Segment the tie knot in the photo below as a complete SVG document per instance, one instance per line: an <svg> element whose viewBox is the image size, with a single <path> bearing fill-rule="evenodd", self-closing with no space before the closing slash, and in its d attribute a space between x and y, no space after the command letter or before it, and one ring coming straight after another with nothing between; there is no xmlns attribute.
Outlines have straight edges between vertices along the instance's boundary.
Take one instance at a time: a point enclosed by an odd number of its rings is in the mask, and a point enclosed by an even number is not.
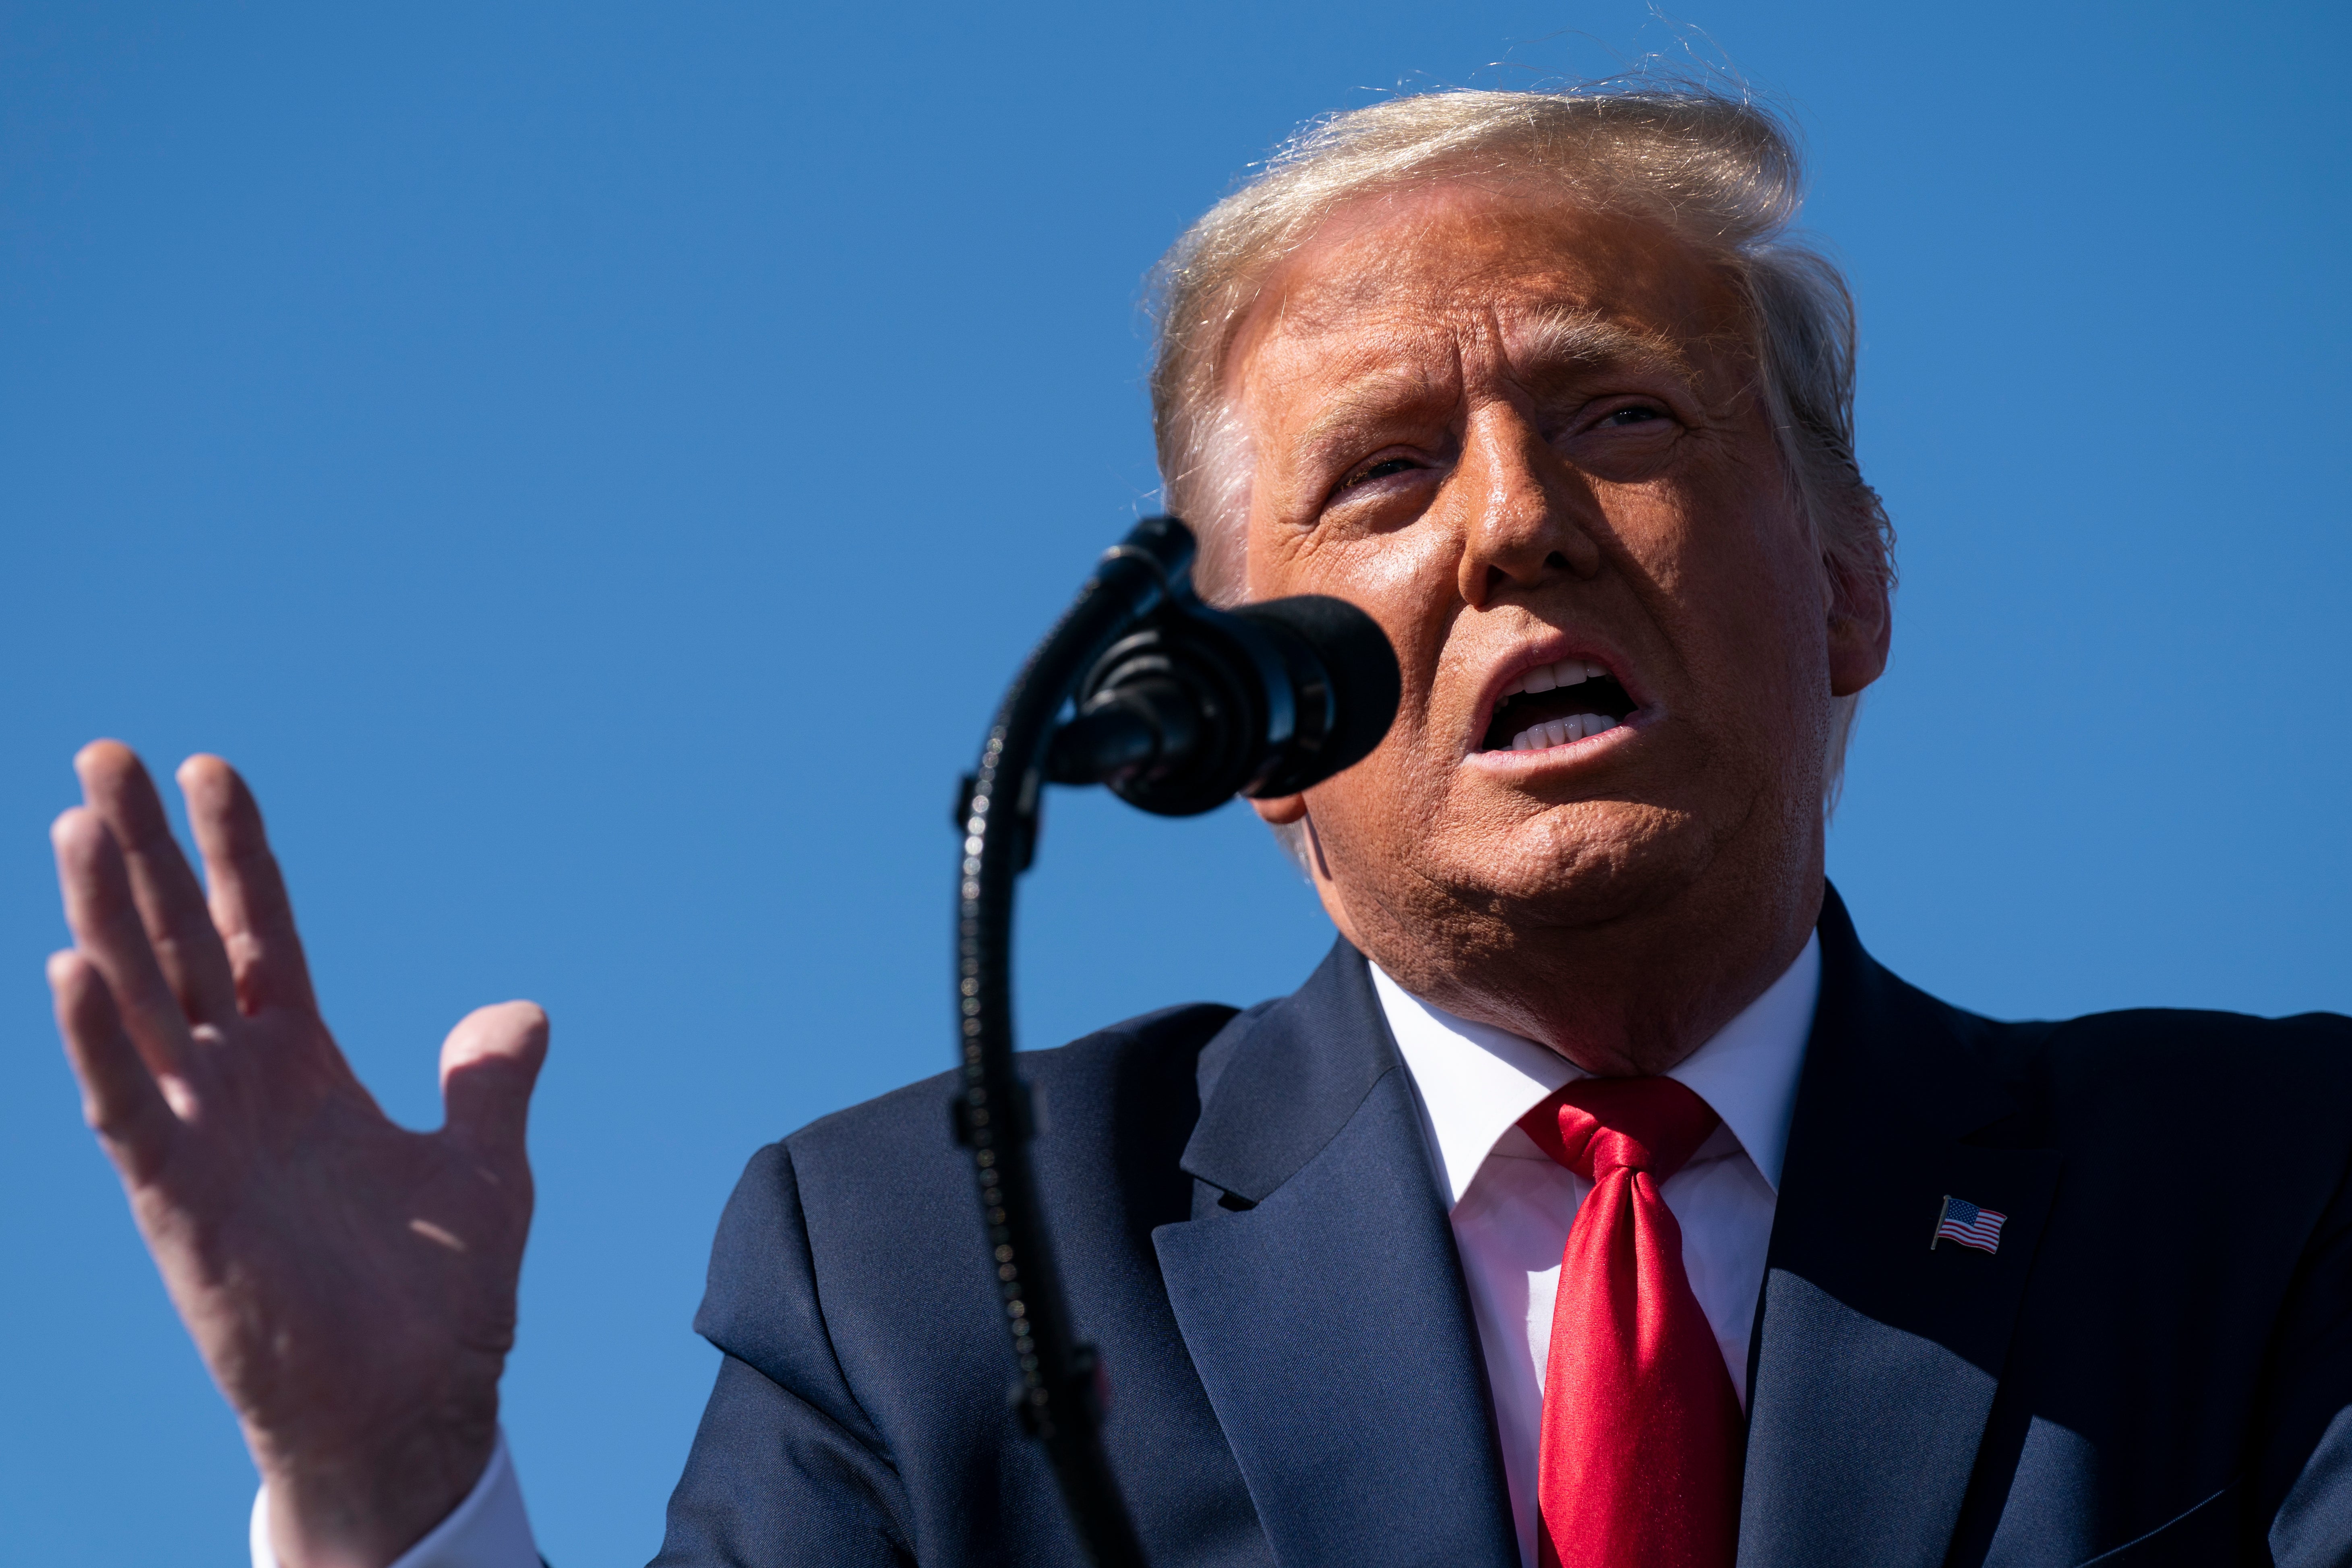
<svg viewBox="0 0 2352 1568"><path fill-rule="evenodd" d="M1587 1078L1570 1084L1545 1100L1520 1120L1519 1125L1559 1163L1591 1182L1612 1168L1627 1167L1662 1183L1683 1166L1717 1125L1718 1117L1696 1093L1676 1080L1661 1077L1619 1079Z"/></svg>

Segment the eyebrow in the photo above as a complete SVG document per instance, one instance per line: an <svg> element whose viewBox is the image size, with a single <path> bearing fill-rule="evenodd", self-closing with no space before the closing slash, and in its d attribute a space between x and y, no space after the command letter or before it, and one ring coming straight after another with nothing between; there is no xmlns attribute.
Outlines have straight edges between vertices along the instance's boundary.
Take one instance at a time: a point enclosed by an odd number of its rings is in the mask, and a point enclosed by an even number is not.
<svg viewBox="0 0 2352 1568"><path fill-rule="evenodd" d="M1287 445L1295 456L1315 456L1350 429L1394 411L1398 405L1427 391L1430 381L1423 375L1387 367L1350 379L1327 399L1317 411L1315 418Z"/></svg>
<svg viewBox="0 0 2352 1568"><path fill-rule="evenodd" d="M1515 317L1504 325L1505 348L1514 374L1525 377L1556 375L1564 371L1619 367L1688 379L1693 372L1687 357L1670 341L1587 311L1562 307ZM1385 366L1351 379L1325 403L1310 424L1287 444L1295 458L1314 456L1354 425L1393 410L1399 401L1427 387L1424 376Z"/></svg>
<svg viewBox="0 0 2352 1568"><path fill-rule="evenodd" d="M1634 329L1590 312L1563 307L1517 317L1504 324L1506 349L1514 370L1522 373L1584 367L1618 367L1689 378L1693 369L1687 357L1672 340Z"/></svg>

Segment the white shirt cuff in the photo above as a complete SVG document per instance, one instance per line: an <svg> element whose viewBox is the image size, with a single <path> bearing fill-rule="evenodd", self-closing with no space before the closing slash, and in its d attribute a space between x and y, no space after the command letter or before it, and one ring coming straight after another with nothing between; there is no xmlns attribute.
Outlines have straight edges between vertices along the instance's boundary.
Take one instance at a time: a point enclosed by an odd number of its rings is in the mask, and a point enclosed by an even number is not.
<svg viewBox="0 0 2352 1568"><path fill-rule="evenodd" d="M391 1564L388 1568L541 1568L512 1462L501 1429L488 1464L470 1492L442 1522ZM280 1568L268 1528L268 1493L266 1485L257 1494L249 1525L252 1568Z"/></svg>

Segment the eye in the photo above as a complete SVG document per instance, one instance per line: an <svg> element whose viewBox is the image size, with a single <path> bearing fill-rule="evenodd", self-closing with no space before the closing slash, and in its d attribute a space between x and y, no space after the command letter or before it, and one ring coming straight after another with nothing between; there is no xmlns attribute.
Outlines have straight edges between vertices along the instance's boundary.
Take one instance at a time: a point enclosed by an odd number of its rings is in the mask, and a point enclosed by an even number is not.
<svg viewBox="0 0 2352 1568"><path fill-rule="evenodd" d="M1549 444L1570 465L1628 482L1671 460L1689 427L1675 411L1676 405L1654 395L1622 390L1591 398L1578 407L1562 411L1561 424Z"/></svg>
<svg viewBox="0 0 2352 1568"><path fill-rule="evenodd" d="M1340 483L1339 489L1345 490L1372 480L1412 470L1419 466L1411 459L1396 458L1380 460L1352 473Z"/></svg>
<svg viewBox="0 0 2352 1568"><path fill-rule="evenodd" d="M1643 405L1632 405L1612 412L1599 421L1600 427L1622 427L1661 420L1667 417L1661 410Z"/></svg>

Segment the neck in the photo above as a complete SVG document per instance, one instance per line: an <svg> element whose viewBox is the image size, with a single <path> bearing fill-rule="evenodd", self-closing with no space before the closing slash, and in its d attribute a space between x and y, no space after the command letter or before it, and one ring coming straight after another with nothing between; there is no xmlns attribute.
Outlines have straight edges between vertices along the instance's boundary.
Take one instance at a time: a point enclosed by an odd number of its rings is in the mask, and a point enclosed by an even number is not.
<svg viewBox="0 0 2352 1568"><path fill-rule="evenodd" d="M1346 898L1321 875L1318 888L1341 932L1407 990L1450 1013L1542 1043L1589 1073L1612 1077L1663 1074L1687 1058L1770 986L1800 955L1820 916L1824 885L1819 843L1801 864L1727 885L1693 885L1667 898L1598 918L1455 907L1434 920L1427 910L1392 911L1378 901Z"/></svg>

